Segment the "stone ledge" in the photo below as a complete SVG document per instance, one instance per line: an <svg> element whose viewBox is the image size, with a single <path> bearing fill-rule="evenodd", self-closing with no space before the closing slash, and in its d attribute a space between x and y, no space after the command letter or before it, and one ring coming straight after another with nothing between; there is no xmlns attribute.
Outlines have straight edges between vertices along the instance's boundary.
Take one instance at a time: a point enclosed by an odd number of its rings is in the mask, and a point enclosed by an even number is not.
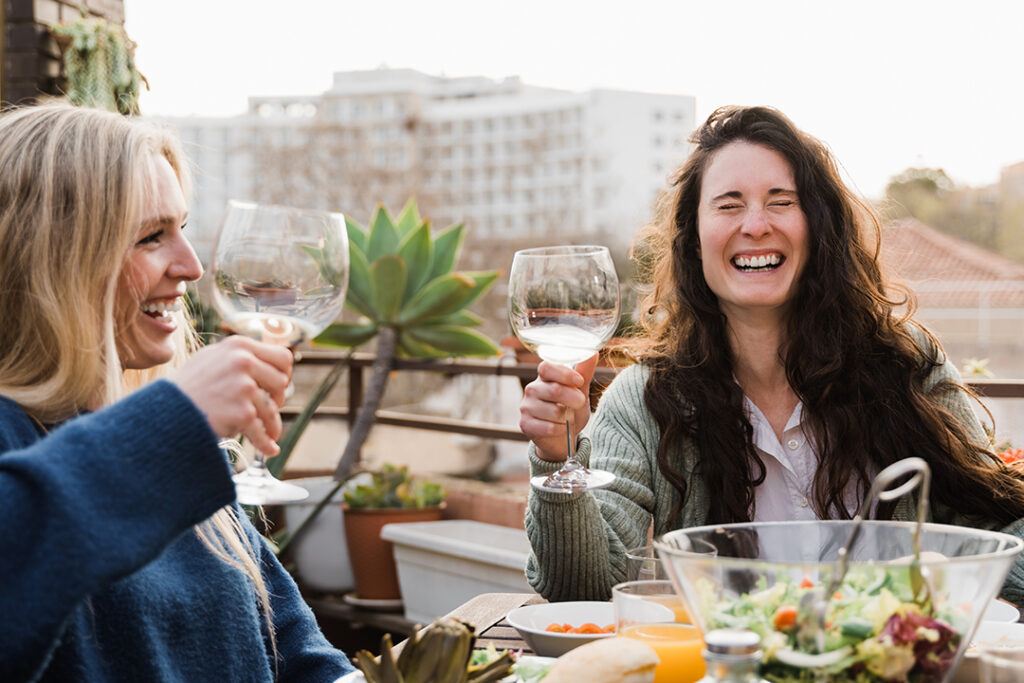
<svg viewBox="0 0 1024 683"><path fill-rule="evenodd" d="M431 477L448 490L447 507L443 515L443 519L467 519L520 529L526 528L524 522L529 484L525 482L516 484L486 482L452 477Z"/></svg>
<svg viewBox="0 0 1024 683"><path fill-rule="evenodd" d="M448 493L447 500L447 507L443 514L443 519L465 519L489 523L519 529L525 529L525 514L529 483L524 481L515 483L499 482L486 482L465 478L427 474L421 474L425 477L442 485ZM334 472L325 470L290 470L286 470L286 479L302 477L329 476Z"/></svg>

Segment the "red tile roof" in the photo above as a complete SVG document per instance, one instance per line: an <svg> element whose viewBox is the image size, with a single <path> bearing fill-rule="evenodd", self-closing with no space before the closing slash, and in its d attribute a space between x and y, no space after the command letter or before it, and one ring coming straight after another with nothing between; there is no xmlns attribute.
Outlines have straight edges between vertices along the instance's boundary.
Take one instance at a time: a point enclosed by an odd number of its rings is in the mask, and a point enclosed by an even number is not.
<svg viewBox="0 0 1024 683"><path fill-rule="evenodd" d="M1024 307L1024 265L983 248L940 232L912 218L897 220L882 229L882 260L892 278L915 290L920 308L974 308L986 305L990 307Z"/></svg>

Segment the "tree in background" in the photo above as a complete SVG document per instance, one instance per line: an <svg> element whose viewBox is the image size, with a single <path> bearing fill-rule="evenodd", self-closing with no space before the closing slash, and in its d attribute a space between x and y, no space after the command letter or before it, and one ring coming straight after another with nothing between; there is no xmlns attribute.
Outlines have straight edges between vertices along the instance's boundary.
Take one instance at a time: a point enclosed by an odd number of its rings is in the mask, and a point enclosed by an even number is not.
<svg viewBox="0 0 1024 683"><path fill-rule="evenodd" d="M1014 225L1014 214L1001 207L1002 201L997 190L990 188L975 189L957 186L942 169L928 168L909 168L891 179L886 188L883 212L887 219L911 217L946 233L1001 253L1011 258L1024 258L1024 245L1017 247L1018 238L1024 230L1019 214Z"/></svg>

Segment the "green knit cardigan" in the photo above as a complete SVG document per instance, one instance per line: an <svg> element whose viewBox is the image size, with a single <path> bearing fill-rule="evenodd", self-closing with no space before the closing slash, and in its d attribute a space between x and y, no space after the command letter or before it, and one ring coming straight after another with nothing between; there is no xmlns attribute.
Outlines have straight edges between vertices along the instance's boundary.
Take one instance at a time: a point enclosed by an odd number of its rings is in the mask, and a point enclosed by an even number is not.
<svg viewBox="0 0 1024 683"><path fill-rule="evenodd" d="M551 493L531 490L524 524L533 550L527 564L527 580L547 600L608 600L613 586L626 578L625 550L644 545L653 521L654 537L672 530L706 524L709 506L708 493L702 479L694 474L700 455L693 439L682 438L671 454L687 481L688 501L676 518L669 518L679 494L661 474L655 461L661 433L653 416L647 411L643 395L649 370L640 364L623 370L605 392L578 446L578 455L585 465L615 473L616 479L607 489L571 494ZM946 392L945 407L960 418L980 443L987 443L987 437L964 392ZM999 596L1016 604L1024 604L1024 553L1013 566ZM938 506L932 506L930 521L968 526L980 526ZM531 476L545 475L559 468L559 464L539 459L531 442L529 449ZM899 500L893 519L907 521L916 520L916 503L910 496ZM932 371L928 387L946 379L961 380L956 368L948 362ZM1019 520L1000 530L1024 539L1024 520ZM993 529L998 526L995 522L983 528Z"/></svg>

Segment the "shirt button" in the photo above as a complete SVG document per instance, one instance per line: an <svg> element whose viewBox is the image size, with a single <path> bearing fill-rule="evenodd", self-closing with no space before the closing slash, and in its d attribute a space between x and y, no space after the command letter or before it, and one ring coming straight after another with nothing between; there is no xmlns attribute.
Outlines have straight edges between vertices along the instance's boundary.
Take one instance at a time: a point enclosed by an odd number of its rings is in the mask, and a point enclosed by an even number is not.
<svg viewBox="0 0 1024 683"><path fill-rule="evenodd" d="M809 501L807 497L802 495L799 499L799 503L800 507L805 508L809 507Z"/></svg>
<svg viewBox="0 0 1024 683"><path fill-rule="evenodd" d="M787 443L788 448L792 450L796 450L799 446L800 444L798 440L796 439L790 439Z"/></svg>

